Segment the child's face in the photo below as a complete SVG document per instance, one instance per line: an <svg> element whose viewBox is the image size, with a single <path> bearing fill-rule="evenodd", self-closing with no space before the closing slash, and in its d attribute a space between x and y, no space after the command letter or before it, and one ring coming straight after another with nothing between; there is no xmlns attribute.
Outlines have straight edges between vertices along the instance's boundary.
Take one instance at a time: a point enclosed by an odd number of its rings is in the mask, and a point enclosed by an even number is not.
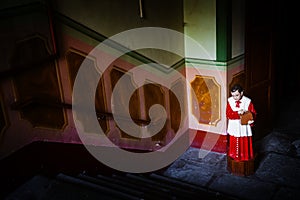
<svg viewBox="0 0 300 200"><path fill-rule="evenodd" d="M231 92L231 94L234 100L236 101L241 99L243 94L243 92L240 93L238 90L234 92Z"/></svg>

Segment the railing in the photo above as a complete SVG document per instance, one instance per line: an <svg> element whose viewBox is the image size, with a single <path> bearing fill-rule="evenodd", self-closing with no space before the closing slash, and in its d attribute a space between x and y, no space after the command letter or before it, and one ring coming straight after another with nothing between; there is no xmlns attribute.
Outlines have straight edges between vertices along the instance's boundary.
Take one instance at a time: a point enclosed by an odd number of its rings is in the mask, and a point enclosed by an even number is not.
<svg viewBox="0 0 300 200"><path fill-rule="evenodd" d="M37 105L51 107L67 109L72 109L73 105L69 103L61 102L57 102L59 101L49 98L44 98L32 97L25 100L19 101L15 101L15 102L11 104L11 109L14 110L22 110L31 106ZM128 117L117 115L113 115L112 113L106 112L102 112L96 111L96 113L98 120L113 119L116 117L121 120L132 120L136 123L140 125L148 125L150 122L150 120L141 119L137 119L131 118L133 119L128 119ZM78 109L84 111L84 107L80 109Z"/></svg>

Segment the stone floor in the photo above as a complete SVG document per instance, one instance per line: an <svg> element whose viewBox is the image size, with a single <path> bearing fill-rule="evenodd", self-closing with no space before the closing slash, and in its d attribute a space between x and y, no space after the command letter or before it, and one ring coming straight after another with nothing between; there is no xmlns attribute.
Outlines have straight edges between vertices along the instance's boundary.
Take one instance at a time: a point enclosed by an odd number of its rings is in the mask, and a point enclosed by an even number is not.
<svg viewBox="0 0 300 200"><path fill-rule="evenodd" d="M191 148L170 166L164 173L165 176L170 177L190 183L192 183L212 190L221 192L240 199L283 199L283 197L289 199L299 199L300 195L300 157L295 157L275 152L268 152L264 157L253 175L246 177L237 176L230 174L226 168L226 155L214 152L210 152L203 158L198 158L199 153L199 149Z"/></svg>
<svg viewBox="0 0 300 200"><path fill-rule="evenodd" d="M235 176L229 173L226 168L227 163L226 159L226 155L213 152L204 152L208 155L203 158L198 158L202 150L191 148L170 166L164 173L164 175L170 177L198 185L236 197L239 199L272 199L276 200L283 199L300 199L300 109L297 105L299 98L297 98L282 107L281 113L276 126L268 135L254 144L260 156L256 170L254 175L246 177Z"/></svg>

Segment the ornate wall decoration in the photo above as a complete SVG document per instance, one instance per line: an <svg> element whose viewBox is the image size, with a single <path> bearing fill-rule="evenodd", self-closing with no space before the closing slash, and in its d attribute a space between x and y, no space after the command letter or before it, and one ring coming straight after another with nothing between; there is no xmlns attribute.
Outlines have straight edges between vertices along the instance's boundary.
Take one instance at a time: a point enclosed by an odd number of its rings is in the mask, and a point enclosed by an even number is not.
<svg viewBox="0 0 300 200"><path fill-rule="evenodd" d="M216 126L217 122L220 121L221 117L220 107L220 94L221 96L220 86L216 81L214 77L210 76L203 76L197 75L193 81L191 83L193 89L196 95L198 101L199 113L199 123L204 124L212 125ZM197 113L193 115L197 116Z"/></svg>
<svg viewBox="0 0 300 200"><path fill-rule="evenodd" d="M80 51L71 50L66 53L66 57L69 73L70 82L72 89L73 87L77 73L83 61L86 59L86 61L85 61L87 65L91 66L91 68L96 69L96 64L94 60L90 58L87 58L85 54L78 52ZM104 93L105 95L103 80L104 79L100 78L97 88L95 96L95 107L97 114L99 123L104 133L108 134L109 128L108 122L109 120L109 115L108 113L107 115L105 98ZM86 122L83 123L85 124L89 124L90 120L87 119L92 116L87 116L86 118ZM85 127L85 129L88 132L93 130L89 130L89 126ZM96 70L95 73L97 73Z"/></svg>
<svg viewBox="0 0 300 200"><path fill-rule="evenodd" d="M45 3L36 1L32 1L31 3L21 3L16 6L11 5L11 6L1 8L1 19L0 23L1 29L1 48L5 51L1 51L0 60L0 73L9 74L16 72L20 72L20 67L25 70L27 67L31 68L33 64L37 64L46 60L53 59L56 52L56 45L54 36L52 19L50 13L51 12L47 7ZM45 42L46 46L38 40L40 36ZM19 40L25 38L21 45ZM31 36L32 38L28 43L28 37ZM14 70L17 65L18 69ZM18 47L16 49L16 42ZM33 46L36 48L31 48Z"/></svg>
<svg viewBox="0 0 300 200"><path fill-rule="evenodd" d="M150 120L149 115L149 110L153 104L159 104L162 106L166 109L165 100L165 94L162 86L157 84L148 83L143 86L144 91L145 107L146 119L149 120ZM160 132L154 135L151 139L154 141L164 141L165 136L167 133L167 123L165 123L165 125ZM154 122L159 120L161 119L154 119L153 118Z"/></svg>
<svg viewBox="0 0 300 200"><path fill-rule="evenodd" d="M123 80L125 77L127 83L132 83L130 84L122 84L121 87L121 91L117 91L120 92L115 95L118 97L118 101L114 102L114 103L118 105L113 105L118 108L119 113L121 113L121 115L126 111L124 110L119 110L124 108L125 109L129 107L129 112L132 119L127 119L124 115L124 121L125 120L132 120L136 123L140 125L142 124L140 108L139 94L138 90L135 90L135 91L132 95L129 102L129 105L126 105L125 101L121 98L125 96L124 94L131 90L135 88L133 81L133 78L129 75L123 70L116 67L113 67L110 73L111 85L112 91L117 83L122 76ZM130 135L118 128L120 130L122 138L140 140L140 138L137 138ZM123 117L123 116L117 116L119 117Z"/></svg>
<svg viewBox="0 0 300 200"><path fill-rule="evenodd" d="M63 108L61 105L62 101L62 97L58 73L55 60L42 60L49 56L46 43L47 42L38 36L36 37L32 37L26 40L23 40L16 44L13 59L17 59L19 61L12 61L13 67L18 69L24 67L27 69L16 74L13 78L13 85L17 103L15 102L16 107L20 112L22 118L27 120L31 123L33 127L39 127L55 129L63 129L67 122Z"/></svg>
<svg viewBox="0 0 300 200"><path fill-rule="evenodd" d="M42 36L38 35L33 36L17 42L10 62L12 68L16 68L20 69L25 68L31 68L33 64L34 65L49 61L48 60L50 55L49 50L46 45L46 41Z"/></svg>

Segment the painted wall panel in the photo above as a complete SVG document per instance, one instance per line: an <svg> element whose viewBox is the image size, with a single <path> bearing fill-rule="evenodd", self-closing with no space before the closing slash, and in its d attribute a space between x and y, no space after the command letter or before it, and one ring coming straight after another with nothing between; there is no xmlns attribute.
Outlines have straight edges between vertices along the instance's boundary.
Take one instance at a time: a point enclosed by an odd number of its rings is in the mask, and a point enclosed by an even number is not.
<svg viewBox="0 0 300 200"><path fill-rule="evenodd" d="M216 59L216 1L214 0L209 1L203 0L184 0L184 21L185 25L184 28L184 33L188 36L192 38L197 42L204 48L202 52L197 51L191 46L185 43L185 53L186 57L191 58L214 60Z"/></svg>

